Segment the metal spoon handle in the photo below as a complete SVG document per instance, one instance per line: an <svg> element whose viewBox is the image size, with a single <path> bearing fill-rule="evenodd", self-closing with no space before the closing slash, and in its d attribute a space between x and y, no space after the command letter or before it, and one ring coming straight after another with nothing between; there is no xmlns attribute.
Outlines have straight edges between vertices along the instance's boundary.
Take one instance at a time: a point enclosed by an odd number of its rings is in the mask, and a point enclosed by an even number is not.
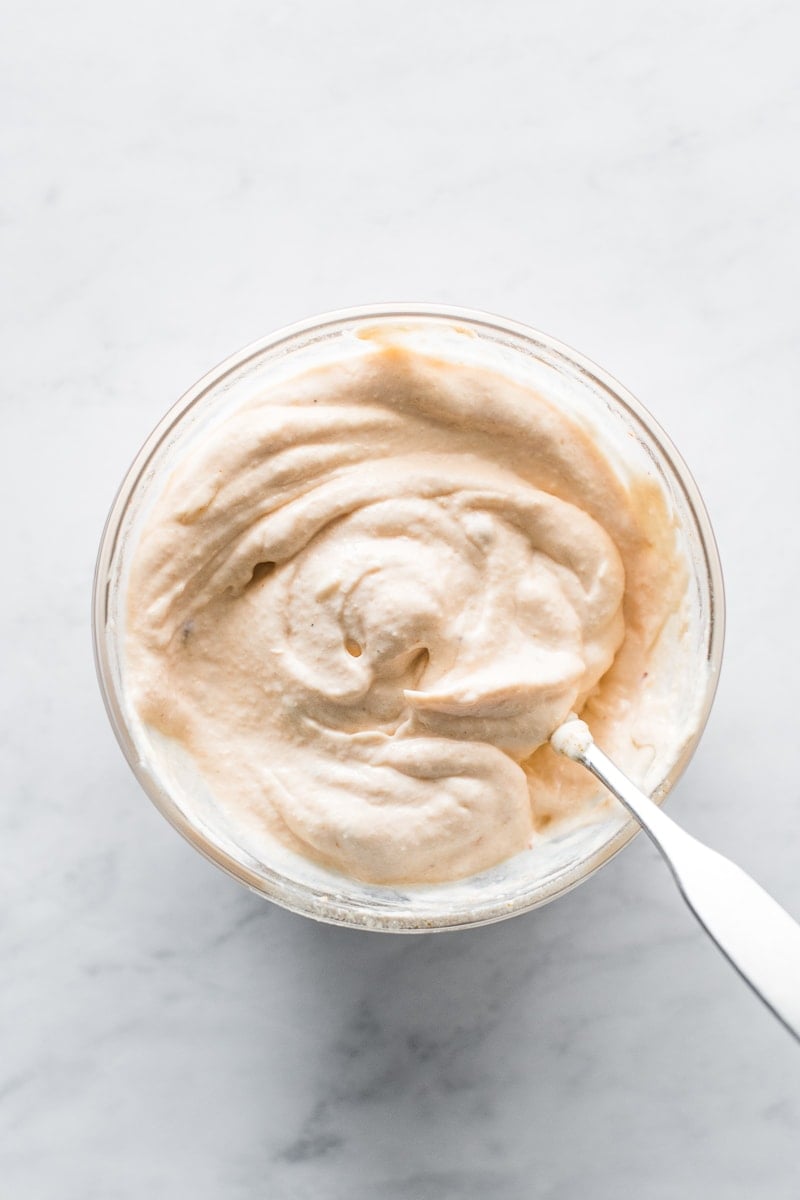
<svg viewBox="0 0 800 1200"><path fill-rule="evenodd" d="M594 743L589 736L581 744L555 747L590 770L619 800L634 815L664 857L691 911L743 978L794 1036L800 1040L800 925L750 877L734 863L690 836L637 788Z"/></svg>

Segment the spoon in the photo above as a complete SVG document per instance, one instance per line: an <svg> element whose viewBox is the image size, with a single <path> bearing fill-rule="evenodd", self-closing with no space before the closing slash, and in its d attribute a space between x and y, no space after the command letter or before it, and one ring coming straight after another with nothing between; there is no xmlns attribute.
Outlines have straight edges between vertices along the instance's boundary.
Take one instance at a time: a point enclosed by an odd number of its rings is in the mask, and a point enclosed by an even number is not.
<svg viewBox="0 0 800 1200"><path fill-rule="evenodd" d="M800 1041L800 925L738 866L685 832L623 774L594 742L588 726L574 716L559 727L551 737L551 745L559 753L587 768L635 817L665 859L686 902L702 926L746 982L793 1035Z"/></svg>

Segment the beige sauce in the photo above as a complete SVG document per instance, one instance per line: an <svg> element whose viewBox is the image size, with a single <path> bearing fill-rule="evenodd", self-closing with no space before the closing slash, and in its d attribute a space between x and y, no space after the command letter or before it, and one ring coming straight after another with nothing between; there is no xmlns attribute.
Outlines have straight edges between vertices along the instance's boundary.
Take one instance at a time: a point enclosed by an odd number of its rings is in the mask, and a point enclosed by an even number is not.
<svg viewBox="0 0 800 1200"><path fill-rule="evenodd" d="M313 370L260 396L225 420L186 453L145 523L129 581L126 683L141 720L187 747L232 822L257 823L292 849L364 881L435 882L471 875L524 849L543 829L580 816L595 788L579 767L555 756L546 739L572 709L585 715L599 741L623 737L631 699L647 678L651 649L687 585L662 492L650 482L625 487L587 433L543 398L498 374L423 357L390 345L361 358Z"/></svg>

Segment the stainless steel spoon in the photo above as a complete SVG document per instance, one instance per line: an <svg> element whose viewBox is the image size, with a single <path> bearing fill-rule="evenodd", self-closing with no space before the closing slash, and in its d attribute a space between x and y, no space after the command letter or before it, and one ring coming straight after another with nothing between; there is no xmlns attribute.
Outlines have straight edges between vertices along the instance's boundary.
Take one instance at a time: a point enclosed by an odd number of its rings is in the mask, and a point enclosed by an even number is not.
<svg viewBox="0 0 800 1200"><path fill-rule="evenodd" d="M704 928L747 983L796 1038L800 1041L800 925L737 865L689 835L642 793L595 744L586 723L573 717L553 733L551 743L555 750L585 767L602 782L623 805L636 818L664 857L686 902Z"/></svg>

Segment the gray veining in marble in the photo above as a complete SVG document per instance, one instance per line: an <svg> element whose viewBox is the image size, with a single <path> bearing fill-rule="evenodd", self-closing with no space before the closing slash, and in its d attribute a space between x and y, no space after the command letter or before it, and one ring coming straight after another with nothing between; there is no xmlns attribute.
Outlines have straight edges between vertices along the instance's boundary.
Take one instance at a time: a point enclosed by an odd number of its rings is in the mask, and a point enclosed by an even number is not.
<svg viewBox="0 0 800 1200"><path fill-rule="evenodd" d="M335 306L398 298L450 301L510 314L572 343L624 380L657 415L691 464L714 519L728 582L729 638L719 698L701 750L670 803L676 817L747 868L800 915L800 759L794 679L800 659L797 444L800 361L800 95L798 7L788 2L552 3L298 1L29 5L11 1L2 12L2 425L0 479L3 534L0 840L5 898L0 926L0 1196L9 1200L136 1200L144 1196L218 1200L617 1200L795 1200L800 1193L800 1054L702 938L644 838L578 891L540 912L473 933L402 939L323 928L264 904L213 869L178 838L141 795L112 739L94 681L88 626L90 574L105 512L133 452L169 403L211 364L271 328Z"/></svg>

